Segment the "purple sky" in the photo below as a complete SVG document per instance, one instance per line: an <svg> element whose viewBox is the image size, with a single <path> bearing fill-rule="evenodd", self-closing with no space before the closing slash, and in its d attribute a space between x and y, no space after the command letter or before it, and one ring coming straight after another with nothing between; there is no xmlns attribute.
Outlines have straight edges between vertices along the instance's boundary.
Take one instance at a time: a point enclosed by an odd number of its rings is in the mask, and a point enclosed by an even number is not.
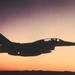
<svg viewBox="0 0 75 75"><path fill-rule="evenodd" d="M0 0L0 23L4 23L5 22L11 18L17 19L15 18L19 17L18 18L25 16L25 17L29 17L29 18L37 14L41 14L40 13L42 14L46 12L46 13L50 12L48 13L56 12L56 13L60 11L61 9L62 13L66 8L66 7L71 5L75 3L75 1L73 0L13 0L15 1L11 0L1 0L3 1Z"/></svg>

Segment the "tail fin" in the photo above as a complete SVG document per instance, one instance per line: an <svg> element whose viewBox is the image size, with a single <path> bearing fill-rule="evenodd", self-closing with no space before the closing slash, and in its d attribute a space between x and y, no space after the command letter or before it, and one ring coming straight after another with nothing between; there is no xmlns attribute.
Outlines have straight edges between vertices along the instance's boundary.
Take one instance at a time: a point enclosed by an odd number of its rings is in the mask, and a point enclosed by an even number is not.
<svg viewBox="0 0 75 75"><path fill-rule="evenodd" d="M4 36L0 33L0 44L2 44L2 45L10 43L10 41Z"/></svg>

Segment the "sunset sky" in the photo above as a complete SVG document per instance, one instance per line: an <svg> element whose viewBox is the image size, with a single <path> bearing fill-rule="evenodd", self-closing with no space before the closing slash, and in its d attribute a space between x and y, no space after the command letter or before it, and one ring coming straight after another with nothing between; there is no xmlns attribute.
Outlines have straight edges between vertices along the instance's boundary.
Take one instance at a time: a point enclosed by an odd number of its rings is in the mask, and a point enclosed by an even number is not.
<svg viewBox="0 0 75 75"><path fill-rule="evenodd" d="M1 33L9 39L10 41L15 42L24 43L33 42L37 40L39 40L45 38L59 38L65 41L68 41L75 42L75 0L0 0L0 33ZM8 55L8 53L0 53L0 70L44 70L61 71L66 71L64 70L71 71L75 71L75 46L67 46L65 47L55 47L55 51L54 49L51 53L42 54L38 56L34 56L28 57L18 56Z"/></svg>

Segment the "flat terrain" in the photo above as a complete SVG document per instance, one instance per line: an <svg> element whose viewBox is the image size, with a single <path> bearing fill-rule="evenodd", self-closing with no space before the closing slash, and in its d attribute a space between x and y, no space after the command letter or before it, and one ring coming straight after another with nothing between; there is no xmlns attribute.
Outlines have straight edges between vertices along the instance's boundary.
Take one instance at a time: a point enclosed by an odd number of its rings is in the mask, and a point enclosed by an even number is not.
<svg viewBox="0 0 75 75"><path fill-rule="evenodd" d="M12 75L10 74L15 75L75 75L75 72L63 71L65 72L61 71L0 71L0 75Z"/></svg>

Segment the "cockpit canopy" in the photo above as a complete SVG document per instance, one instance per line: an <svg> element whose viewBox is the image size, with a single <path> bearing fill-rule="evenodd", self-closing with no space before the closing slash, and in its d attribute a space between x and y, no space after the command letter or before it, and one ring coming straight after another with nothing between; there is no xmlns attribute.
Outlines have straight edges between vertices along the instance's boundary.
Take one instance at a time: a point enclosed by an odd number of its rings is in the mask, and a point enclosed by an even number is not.
<svg viewBox="0 0 75 75"><path fill-rule="evenodd" d="M58 38L45 38L44 41L55 41L57 42L64 41Z"/></svg>

